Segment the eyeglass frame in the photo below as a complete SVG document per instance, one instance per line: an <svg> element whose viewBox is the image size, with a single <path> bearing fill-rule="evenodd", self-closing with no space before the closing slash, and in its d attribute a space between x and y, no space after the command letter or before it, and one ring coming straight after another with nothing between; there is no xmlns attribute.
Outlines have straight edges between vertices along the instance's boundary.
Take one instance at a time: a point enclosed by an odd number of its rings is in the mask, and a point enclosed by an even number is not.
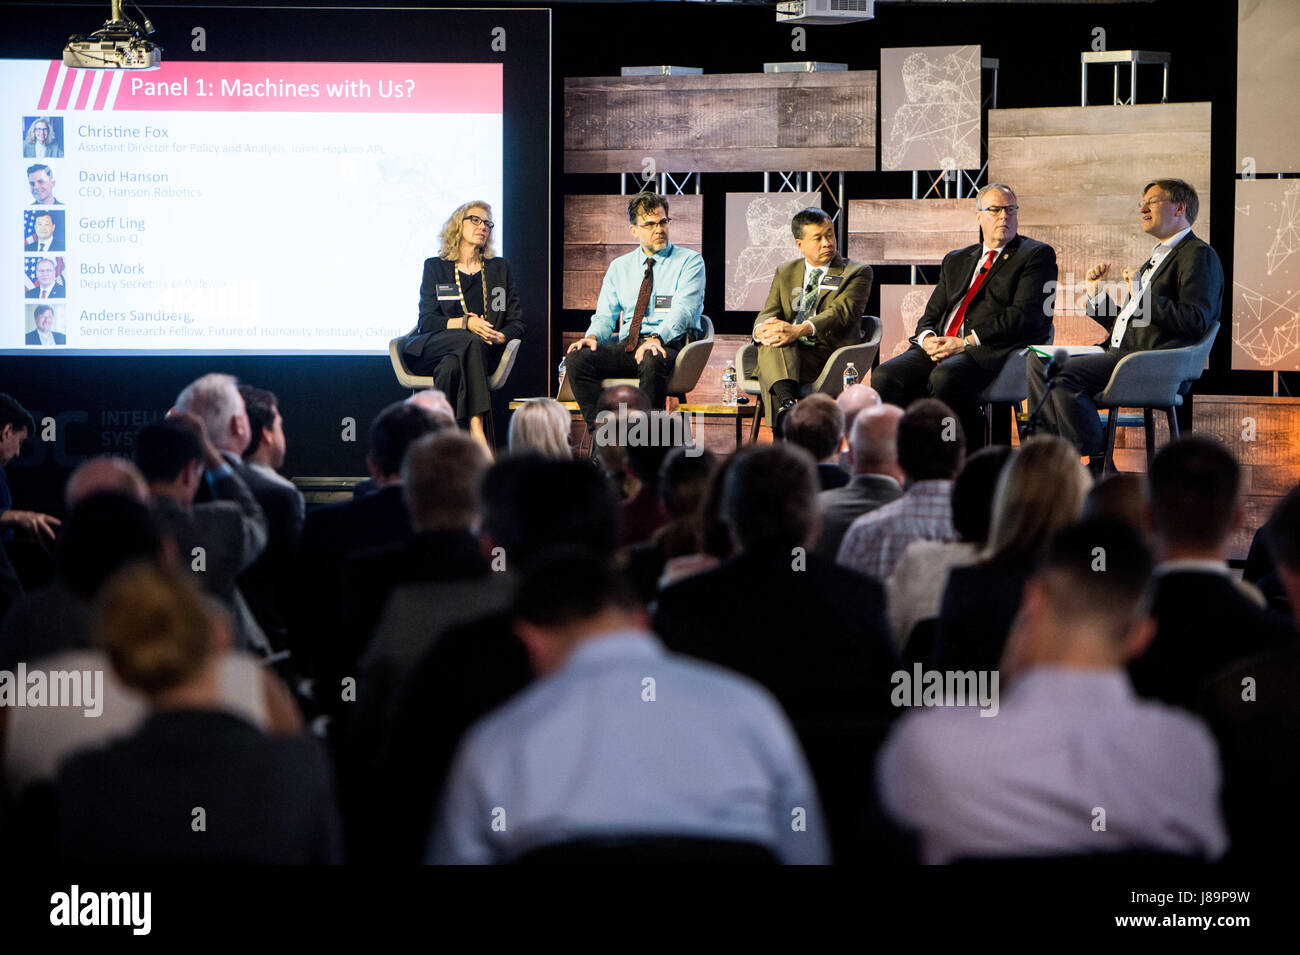
<svg viewBox="0 0 1300 955"><path fill-rule="evenodd" d="M488 219L483 219L483 218L473 214L468 214L464 216L464 221L468 221L476 225L484 225L487 229L491 230L495 228L495 223Z"/></svg>
<svg viewBox="0 0 1300 955"><path fill-rule="evenodd" d="M673 220L671 217L665 217L661 219L643 223L639 222L635 223L636 228L653 229L657 227L662 227L666 229Z"/></svg>
<svg viewBox="0 0 1300 955"><path fill-rule="evenodd" d="M1018 204L1003 206L990 206L977 209L977 211L987 213L996 218L1000 216L1009 217L1017 214L1019 208Z"/></svg>

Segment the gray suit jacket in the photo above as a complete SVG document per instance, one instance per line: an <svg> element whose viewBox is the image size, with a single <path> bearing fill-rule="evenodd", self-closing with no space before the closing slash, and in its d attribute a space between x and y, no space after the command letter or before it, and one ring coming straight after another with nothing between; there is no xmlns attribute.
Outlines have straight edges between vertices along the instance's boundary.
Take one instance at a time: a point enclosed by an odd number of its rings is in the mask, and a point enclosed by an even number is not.
<svg viewBox="0 0 1300 955"><path fill-rule="evenodd" d="M177 541L180 561L204 590L222 602L231 614L237 643L240 648L264 653L268 648L266 638L254 619L236 585L237 576L253 563L266 547L268 534L265 516L247 486L236 472L209 481L213 500L184 508L171 498L157 497L152 503L161 532L172 535Z"/></svg>
<svg viewBox="0 0 1300 955"><path fill-rule="evenodd" d="M852 476L848 484L842 487L819 492L818 502L822 512L822 534L814 550L831 561L835 560L843 537L848 527L857 517L902 496L902 488L890 477L877 474L857 474Z"/></svg>

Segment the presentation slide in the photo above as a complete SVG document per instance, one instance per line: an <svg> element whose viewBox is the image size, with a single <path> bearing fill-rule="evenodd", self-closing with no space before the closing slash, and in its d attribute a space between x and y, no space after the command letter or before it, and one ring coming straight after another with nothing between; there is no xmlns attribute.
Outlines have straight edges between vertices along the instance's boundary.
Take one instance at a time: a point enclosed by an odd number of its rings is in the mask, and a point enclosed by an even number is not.
<svg viewBox="0 0 1300 955"><path fill-rule="evenodd" d="M111 354L224 353L291 354L369 354L386 351L389 340L415 327L422 261L439 253L441 225L459 204L475 199L493 207L495 252L503 254L502 68L500 64L241 62L166 62L156 71L73 70L50 60L0 60L0 115L9 116L9 186L0 191L13 237L14 283L0 313L0 351L31 353L40 349ZM17 277L19 222L22 226L22 283Z"/></svg>

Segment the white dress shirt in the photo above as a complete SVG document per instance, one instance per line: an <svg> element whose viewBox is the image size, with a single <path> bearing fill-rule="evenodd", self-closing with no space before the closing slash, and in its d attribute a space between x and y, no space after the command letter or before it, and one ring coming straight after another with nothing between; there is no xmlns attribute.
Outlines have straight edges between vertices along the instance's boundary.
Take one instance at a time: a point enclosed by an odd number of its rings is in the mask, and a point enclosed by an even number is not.
<svg viewBox="0 0 1300 955"><path fill-rule="evenodd" d="M964 857L1076 854L1146 848L1218 859L1228 842L1219 806L1221 775L1217 747L1206 725L1185 711L1136 697L1124 670L1040 666L1022 674L1002 696L997 717L983 718L975 707L938 707L908 712L895 727L878 756L878 780L884 807L897 821L920 832L923 862L938 865Z"/></svg>
<svg viewBox="0 0 1300 955"><path fill-rule="evenodd" d="M1189 227L1156 244L1150 257L1152 267L1140 274L1138 293L1130 297L1121 310L1113 327L1110 342L1112 348L1118 348L1130 321L1143 299L1142 293L1167 259L1175 247L1193 230ZM1105 292L1100 292L1092 301L1094 311L1100 312L1105 306Z"/></svg>
<svg viewBox="0 0 1300 955"><path fill-rule="evenodd" d="M606 835L672 835L754 842L768 846L783 863L827 863L828 850L818 798L798 744L780 706L757 684L717 667L671 653L651 634L629 629L584 641L573 650L561 669L540 680L478 722L465 736L450 773L445 797L428 856L432 863L489 863L509 861L534 848L579 838Z"/></svg>
<svg viewBox="0 0 1300 955"><path fill-rule="evenodd" d="M983 246L975 268L972 273L966 292L952 307L944 317L941 326L945 331L955 315L965 297L977 279L986 260L990 262L989 269L995 263L1005 247L991 248ZM916 340L919 345L928 336L938 334L928 329L918 335ZM968 333L974 338L974 344L980 344L978 336L973 330ZM996 253L990 261L989 252Z"/></svg>

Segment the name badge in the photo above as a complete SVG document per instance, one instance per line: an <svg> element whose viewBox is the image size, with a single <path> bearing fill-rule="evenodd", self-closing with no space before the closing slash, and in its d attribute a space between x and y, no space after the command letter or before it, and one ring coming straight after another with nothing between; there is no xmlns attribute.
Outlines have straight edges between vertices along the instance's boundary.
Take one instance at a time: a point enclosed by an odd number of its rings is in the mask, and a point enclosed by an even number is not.
<svg viewBox="0 0 1300 955"><path fill-rule="evenodd" d="M437 284L436 289L437 299L440 301L459 301L459 295L455 284Z"/></svg>
<svg viewBox="0 0 1300 955"><path fill-rule="evenodd" d="M659 311L667 310L671 309L672 305L673 296L669 295L656 295L654 298L654 310Z"/></svg>
<svg viewBox="0 0 1300 955"><path fill-rule="evenodd" d="M843 275L836 275L826 274L821 277L818 288L821 289L837 289L842 283Z"/></svg>

